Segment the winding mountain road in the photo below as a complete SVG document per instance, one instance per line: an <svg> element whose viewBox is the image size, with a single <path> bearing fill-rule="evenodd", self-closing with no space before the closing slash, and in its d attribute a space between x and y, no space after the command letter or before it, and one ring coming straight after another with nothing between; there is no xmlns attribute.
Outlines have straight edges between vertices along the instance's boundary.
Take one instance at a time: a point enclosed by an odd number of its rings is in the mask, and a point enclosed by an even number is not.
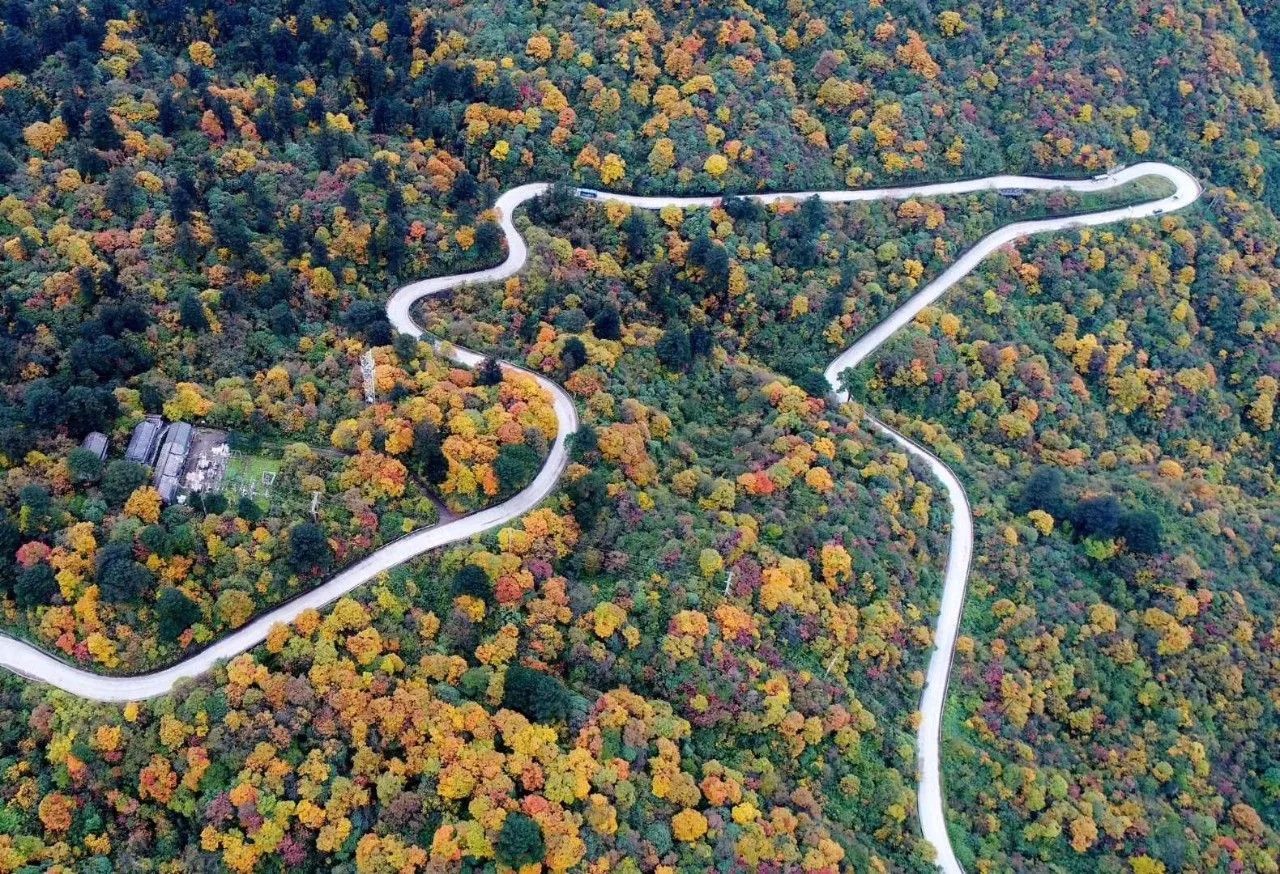
<svg viewBox="0 0 1280 874"><path fill-rule="evenodd" d="M551 396L560 427L543 468L528 487L501 504L451 522L415 532L386 545L314 589L274 609L169 668L133 677L108 677L75 667L22 641L0 634L0 667L87 699L111 702L145 699L171 692L180 680L195 676L263 642L273 625L292 622L305 608L321 608L386 571L428 551L470 537L513 520L535 507L554 490L567 461L566 441L579 424L573 402L562 388L542 375L514 367L531 375ZM842 353L826 368L825 375L840 400L848 400L840 376L861 362L998 248L1029 235L1145 218L1183 208L1199 198L1201 187L1191 175L1170 164L1147 162L1091 179L1069 181L1006 175L957 182L878 189L746 195L763 203L816 197L831 203L944 196L1003 189L1064 190L1080 193L1107 191L1146 176L1161 176L1175 186L1173 195L1133 206L1066 217L1013 223L986 235L940 275ZM962 612L973 545L973 521L965 491L954 473L937 456L870 416L870 424L927 467L946 489L951 506L951 534L934 643L921 704L922 718L917 732L918 810L924 836L935 847L937 866L948 874L963 874L947 833L939 751L947 683ZM394 293L387 304L388 319L397 330L416 336L424 335L409 313L419 299L462 285L498 281L519 272L527 260L527 246L512 222L517 207L548 189L544 182L508 189L495 204L509 249L502 264L480 271L412 282ZM614 199L641 209L710 207L719 203L721 196L657 197L609 194L580 189L579 197ZM478 353L437 340L436 349L461 364L473 366L483 358Z"/></svg>

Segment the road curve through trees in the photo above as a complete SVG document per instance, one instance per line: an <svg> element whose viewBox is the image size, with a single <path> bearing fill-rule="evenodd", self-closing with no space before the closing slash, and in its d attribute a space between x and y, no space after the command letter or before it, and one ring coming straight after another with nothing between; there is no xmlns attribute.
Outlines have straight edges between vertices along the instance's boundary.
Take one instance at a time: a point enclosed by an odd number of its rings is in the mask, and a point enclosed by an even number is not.
<svg viewBox="0 0 1280 874"><path fill-rule="evenodd" d="M265 613L197 653L165 669L131 677L107 677L73 666L23 641L0 634L0 665L18 674L87 699L112 702L146 699L170 692L180 680L195 676L263 642L273 625L292 622L303 610L323 607L380 574L430 550L468 538L511 521L538 505L556 486L567 460L566 442L579 423L574 404L563 389L543 375L506 365L531 375L552 398L559 429L543 468L529 486L503 503L445 524L419 530L384 546L321 585ZM841 354L824 371L839 400L847 400L840 375L864 361L890 337L975 268L989 253L1028 235L1141 219L1186 207L1200 196L1200 186L1190 174L1170 164L1146 162L1090 179L1068 180L1006 175L963 181L879 189L757 194L747 196L764 203L813 197L834 203L944 196L1004 189L1104 192L1146 176L1161 176L1175 186L1174 194L1138 205L1092 213L1011 224L991 232L939 276ZM962 873L946 828L939 748L948 677L962 612L973 545L973 522L966 495L956 476L939 458L870 415L869 424L927 467L946 489L951 507L949 550L917 736L918 810L924 837L935 847L937 866L948 874ZM387 305L388 319L398 331L421 337L423 332L410 315L418 300L462 285L498 281L519 272L527 260L527 245L512 221L517 207L547 190L547 183L532 183L507 190L495 203L509 250L503 263L488 269L413 282L394 292ZM578 189L579 197L614 199L641 209L710 207L720 202L721 196L667 197L620 195ZM482 358L481 354L435 339L438 351L461 364L475 366Z"/></svg>

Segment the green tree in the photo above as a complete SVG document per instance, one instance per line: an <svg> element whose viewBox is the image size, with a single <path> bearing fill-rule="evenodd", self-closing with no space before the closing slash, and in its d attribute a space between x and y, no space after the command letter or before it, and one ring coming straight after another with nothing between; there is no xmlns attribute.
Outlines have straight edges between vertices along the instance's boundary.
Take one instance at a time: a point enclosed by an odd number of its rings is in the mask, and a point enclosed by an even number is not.
<svg viewBox="0 0 1280 874"><path fill-rule="evenodd" d="M1122 510L1119 500L1113 494L1083 499L1076 505L1072 519L1077 534L1083 538L1088 537L1107 539L1115 536L1119 532Z"/></svg>
<svg viewBox="0 0 1280 874"><path fill-rule="evenodd" d="M563 683L557 678L545 673L527 668L521 665L513 665L508 668L505 680L503 706L521 713L532 720L540 722L551 722L564 719L568 704L568 693Z"/></svg>
<svg viewBox="0 0 1280 874"><path fill-rule="evenodd" d="M1043 510L1058 520L1067 515L1063 490L1065 479L1063 472L1058 467L1043 465L1036 468L1027 479L1015 508L1020 514L1035 509Z"/></svg>
<svg viewBox="0 0 1280 874"><path fill-rule="evenodd" d="M448 474L448 461L443 452L441 439L438 428L430 422L425 422L415 428L413 447L406 465L417 475L434 485L438 485L444 482Z"/></svg>
<svg viewBox="0 0 1280 874"><path fill-rule="evenodd" d="M154 575L145 567L133 559L133 550L130 543L110 543L99 550L97 554L96 580L104 600L117 603L132 601L138 598L154 584Z"/></svg>
<svg viewBox="0 0 1280 874"><path fill-rule="evenodd" d="M187 329L199 333L207 331L210 325L201 302L196 295L189 293L183 296L180 305L180 324Z"/></svg>
<svg viewBox="0 0 1280 874"><path fill-rule="evenodd" d="M120 508L135 489L147 482L147 468L137 463L121 459L117 459L108 463L103 474L101 489L103 496L111 507Z"/></svg>
<svg viewBox="0 0 1280 874"><path fill-rule="evenodd" d="M684 325L678 322L672 322L657 343L655 349L657 356L662 363L673 370L682 371L687 369L691 361L691 350L689 334Z"/></svg>
<svg viewBox="0 0 1280 874"><path fill-rule="evenodd" d="M526 444L508 444L501 447L494 465L502 491L509 494L518 491L534 479L541 467L542 462L537 453Z"/></svg>
<svg viewBox="0 0 1280 874"><path fill-rule="evenodd" d="M593 332L598 339L616 341L621 338L621 319L617 307L612 304L606 304L595 317L593 324Z"/></svg>
<svg viewBox="0 0 1280 874"><path fill-rule="evenodd" d="M56 518L60 515L48 489L38 483L29 483L21 488L19 492L23 530L29 532L44 532L54 527Z"/></svg>
<svg viewBox="0 0 1280 874"><path fill-rule="evenodd" d="M162 640L170 642L176 641L184 631L201 618L200 607L179 589L170 587L162 590L157 599L158 632Z"/></svg>
<svg viewBox="0 0 1280 874"><path fill-rule="evenodd" d="M250 522L258 522L263 516L263 511L256 501L246 496L241 496L237 503L236 514L237 516Z"/></svg>
<svg viewBox="0 0 1280 874"><path fill-rule="evenodd" d="M79 484L83 484L96 482L102 474L104 465L102 461L95 452L78 446L68 454L67 467L73 481Z"/></svg>
<svg viewBox="0 0 1280 874"><path fill-rule="evenodd" d="M566 491L573 503L572 513L579 526L585 530L590 529L593 525L607 501L607 478L601 469L597 468L566 485Z"/></svg>
<svg viewBox="0 0 1280 874"><path fill-rule="evenodd" d="M334 554L323 529L319 525L309 522L302 522L295 525L289 532L289 563L295 570L315 575L327 571L333 563Z"/></svg>
<svg viewBox="0 0 1280 874"><path fill-rule="evenodd" d="M1123 538L1128 549L1137 554L1152 555L1160 551L1163 538L1163 527L1160 517L1151 509L1143 509L1124 514L1119 525L1119 536Z"/></svg>
<svg viewBox="0 0 1280 874"><path fill-rule="evenodd" d="M133 176L133 170L126 168L117 168L110 173L104 195L104 204L117 216L126 221L131 221L137 213L137 191Z"/></svg>
<svg viewBox="0 0 1280 874"><path fill-rule="evenodd" d="M576 432L569 436L569 448L571 460L578 462L583 462L598 455L598 433L594 425L588 422L582 422Z"/></svg>
<svg viewBox="0 0 1280 874"><path fill-rule="evenodd" d="M489 602L492 598L492 585L486 572L481 568L473 564L466 564L456 572L453 579L452 589L454 596L467 595Z"/></svg>
<svg viewBox="0 0 1280 874"><path fill-rule="evenodd" d="M500 830L495 846L495 851L498 861L514 869L540 863L545 856L545 844L541 829L537 822L530 817L520 812L512 812L507 815Z"/></svg>
<svg viewBox="0 0 1280 874"><path fill-rule="evenodd" d="M566 371L573 371L584 365L588 359L588 354L585 346L578 337L570 337L565 343L561 355L561 360Z"/></svg>
<svg viewBox="0 0 1280 874"><path fill-rule="evenodd" d="M105 102L97 101L89 110L88 131L93 147L102 150L115 150L121 148L123 141L116 127Z"/></svg>
<svg viewBox="0 0 1280 874"><path fill-rule="evenodd" d="M53 569L49 565L42 563L19 572L14 587L14 591L18 605L24 609L49 604L58 591L58 587Z"/></svg>
<svg viewBox="0 0 1280 874"><path fill-rule="evenodd" d="M639 210L633 210L631 214L625 219L622 227L625 235L627 250L631 257L639 259L649 253L650 247L650 233L649 224L644 218Z"/></svg>
<svg viewBox="0 0 1280 874"><path fill-rule="evenodd" d="M502 370L500 365L497 360L491 357L485 357L477 369L477 380L480 385L485 386L491 386L498 385L502 380Z"/></svg>
<svg viewBox="0 0 1280 874"><path fill-rule="evenodd" d="M16 578L17 566L15 559L15 553L24 540L20 530L8 517L0 514L0 591L7 592L11 591Z"/></svg>

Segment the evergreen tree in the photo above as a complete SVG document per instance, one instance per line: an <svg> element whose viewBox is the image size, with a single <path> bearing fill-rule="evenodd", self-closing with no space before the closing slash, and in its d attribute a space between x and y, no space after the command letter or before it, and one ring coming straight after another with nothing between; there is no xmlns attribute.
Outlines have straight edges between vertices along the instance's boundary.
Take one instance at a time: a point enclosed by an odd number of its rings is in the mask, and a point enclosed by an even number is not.
<svg viewBox="0 0 1280 874"><path fill-rule="evenodd" d="M94 103L89 110L88 125L88 135L91 143L95 148L106 151L116 150L122 148L123 142L105 103L100 101Z"/></svg>
<svg viewBox="0 0 1280 874"><path fill-rule="evenodd" d="M58 588L53 568L42 562L18 573L14 586L14 594L19 607L29 608L50 604Z"/></svg>
<svg viewBox="0 0 1280 874"><path fill-rule="evenodd" d="M101 488L103 496L111 507L121 507L135 489L148 481L147 470L143 465L122 459L115 459L108 463L104 472Z"/></svg>
<svg viewBox="0 0 1280 874"><path fill-rule="evenodd" d="M515 870L542 862L545 855L545 843L541 828L536 821L524 813L517 811L508 814L504 820L494 847L498 861Z"/></svg>
<svg viewBox="0 0 1280 874"><path fill-rule="evenodd" d="M673 370L682 371L686 370L691 362L691 347L689 334L684 325L678 322L671 322L655 346L655 350L659 360L665 365Z"/></svg>
<svg viewBox="0 0 1280 874"><path fill-rule="evenodd" d="M210 326L201 301L192 293L185 294L180 303L180 323L184 328L198 333L202 333L208 330Z"/></svg>
<svg viewBox="0 0 1280 874"><path fill-rule="evenodd" d="M570 337L565 343L561 355L561 361L566 371L572 372L584 365L588 359L588 354L585 346L578 337Z"/></svg>
<svg viewBox="0 0 1280 874"><path fill-rule="evenodd" d="M134 560L132 546L126 543L110 543L100 549L97 554L96 580L104 600L116 603L132 601L137 599L152 587L155 578L150 570Z"/></svg>
<svg viewBox="0 0 1280 874"><path fill-rule="evenodd" d="M170 587L161 591L156 604L158 623L158 633L162 640L174 642L193 624L201 619L201 613L198 605L177 588Z"/></svg>
<svg viewBox="0 0 1280 874"><path fill-rule="evenodd" d="M127 168L118 168L110 173L104 196L104 202L108 209L123 220L130 221L135 217L137 211L136 196L136 188L133 177L133 171Z"/></svg>
<svg viewBox="0 0 1280 874"><path fill-rule="evenodd" d="M1079 502L1074 511L1072 521L1076 532L1082 537L1093 537L1105 539L1113 537L1119 532L1122 513L1122 508L1117 498L1112 495L1088 498Z"/></svg>
<svg viewBox="0 0 1280 874"><path fill-rule="evenodd" d="M294 525L289 534L289 563L297 571L314 575L325 573L332 565L335 556L323 528L311 522L301 522Z"/></svg>
<svg viewBox="0 0 1280 874"><path fill-rule="evenodd" d="M593 321L593 333L598 339L616 341L621 339L621 319L617 307L611 303L604 305Z"/></svg>
<svg viewBox="0 0 1280 874"><path fill-rule="evenodd" d="M495 472L504 493L508 494L516 492L534 479L542 465L542 461L534 450L525 444L506 444L501 447L494 465Z"/></svg>
<svg viewBox="0 0 1280 874"><path fill-rule="evenodd" d="M485 601L491 601L493 593L492 586L488 576L483 569L473 564L466 564L456 572L453 579L452 592L454 596L466 595L478 598Z"/></svg>
<svg viewBox="0 0 1280 874"><path fill-rule="evenodd" d="M477 381L480 386L492 386L497 385L502 382L503 375L501 367L497 360L491 357L486 357L477 369Z"/></svg>
<svg viewBox="0 0 1280 874"><path fill-rule="evenodd" d="M437 427L428 421L416 427L413 447L409 461L409 467L419 476L435 486L444 482L448 474L448 462L442 451L442 441Z"/></svg>
<svg viewBox="0 0 1280 874"><path fill-rule="evenodd" d="M513 663L508 669L504 689L503 706L521 713L533 721L546 723L563 719L566 714L568 702L568 693L563 683L551 675Z"/></svg>
<svg viewBox="0 0 1280 874"><path fill-rule="evenodd" d="M1123 538L1128 549L1132 552L1142 555L1154 555L1161 550L1163 538L1163 527L1160 517L1150 508L1124 513L1119 526L1119 535Z"/></svg>
<svg viewBox="0 0 1280 874"><path fill-rule="evenodd" d="M70 452L67 459L67 468L73 482L80 484L96 482L102 474L103 468L103 463L96 453L84 448L78 447Z"/></svg>

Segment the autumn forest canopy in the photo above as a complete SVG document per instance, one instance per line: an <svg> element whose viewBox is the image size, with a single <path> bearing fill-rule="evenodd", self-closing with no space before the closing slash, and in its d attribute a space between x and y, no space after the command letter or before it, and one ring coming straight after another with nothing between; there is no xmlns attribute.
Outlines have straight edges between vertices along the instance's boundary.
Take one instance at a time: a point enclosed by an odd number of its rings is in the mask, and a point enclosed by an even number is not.
<svg viewBox="0 0 1280 874"><path fill-rule="evenodd" d="M451 2L90 0L82 4L0 1L0 630L92 672L133 675L175 663L406 534L501 504L535 480L558 433L551 396L523 367L565 387L581 419L559 484L535 510L470 540L428 553L271 632L264 644L157 699L96 705L3 672L0 681L0 871L883 871L933 871L917 817L915 728L942 583L950 508L942 486L864 423L869 411L938 454L964 482L975 517L976 548L943 724L942 757L951 840L967 872L1280 872L1280 420L1280 111L1270 65L1280 51L1279 13L1252 0L940 2ZM844 379L852 400L838 406L821 374L831 360L996 227L1165 197L1150 177L1102 195L988 193L833 205L810 198L764 205L732 194L890 186L1015 172L1076 179L1148 159L1185 167L1205 188L1194 207L1142 220L1040 236L1001 249ZM488 268L506 256L497 195L534 180L554 184L514 216L530 255L518 276L433 297L413 310L424 330L486 356L473 368L391 327L384 304L406 281ZM724 193L715 208L646 210L573 196L577 186L641 194Z"/></svg>

